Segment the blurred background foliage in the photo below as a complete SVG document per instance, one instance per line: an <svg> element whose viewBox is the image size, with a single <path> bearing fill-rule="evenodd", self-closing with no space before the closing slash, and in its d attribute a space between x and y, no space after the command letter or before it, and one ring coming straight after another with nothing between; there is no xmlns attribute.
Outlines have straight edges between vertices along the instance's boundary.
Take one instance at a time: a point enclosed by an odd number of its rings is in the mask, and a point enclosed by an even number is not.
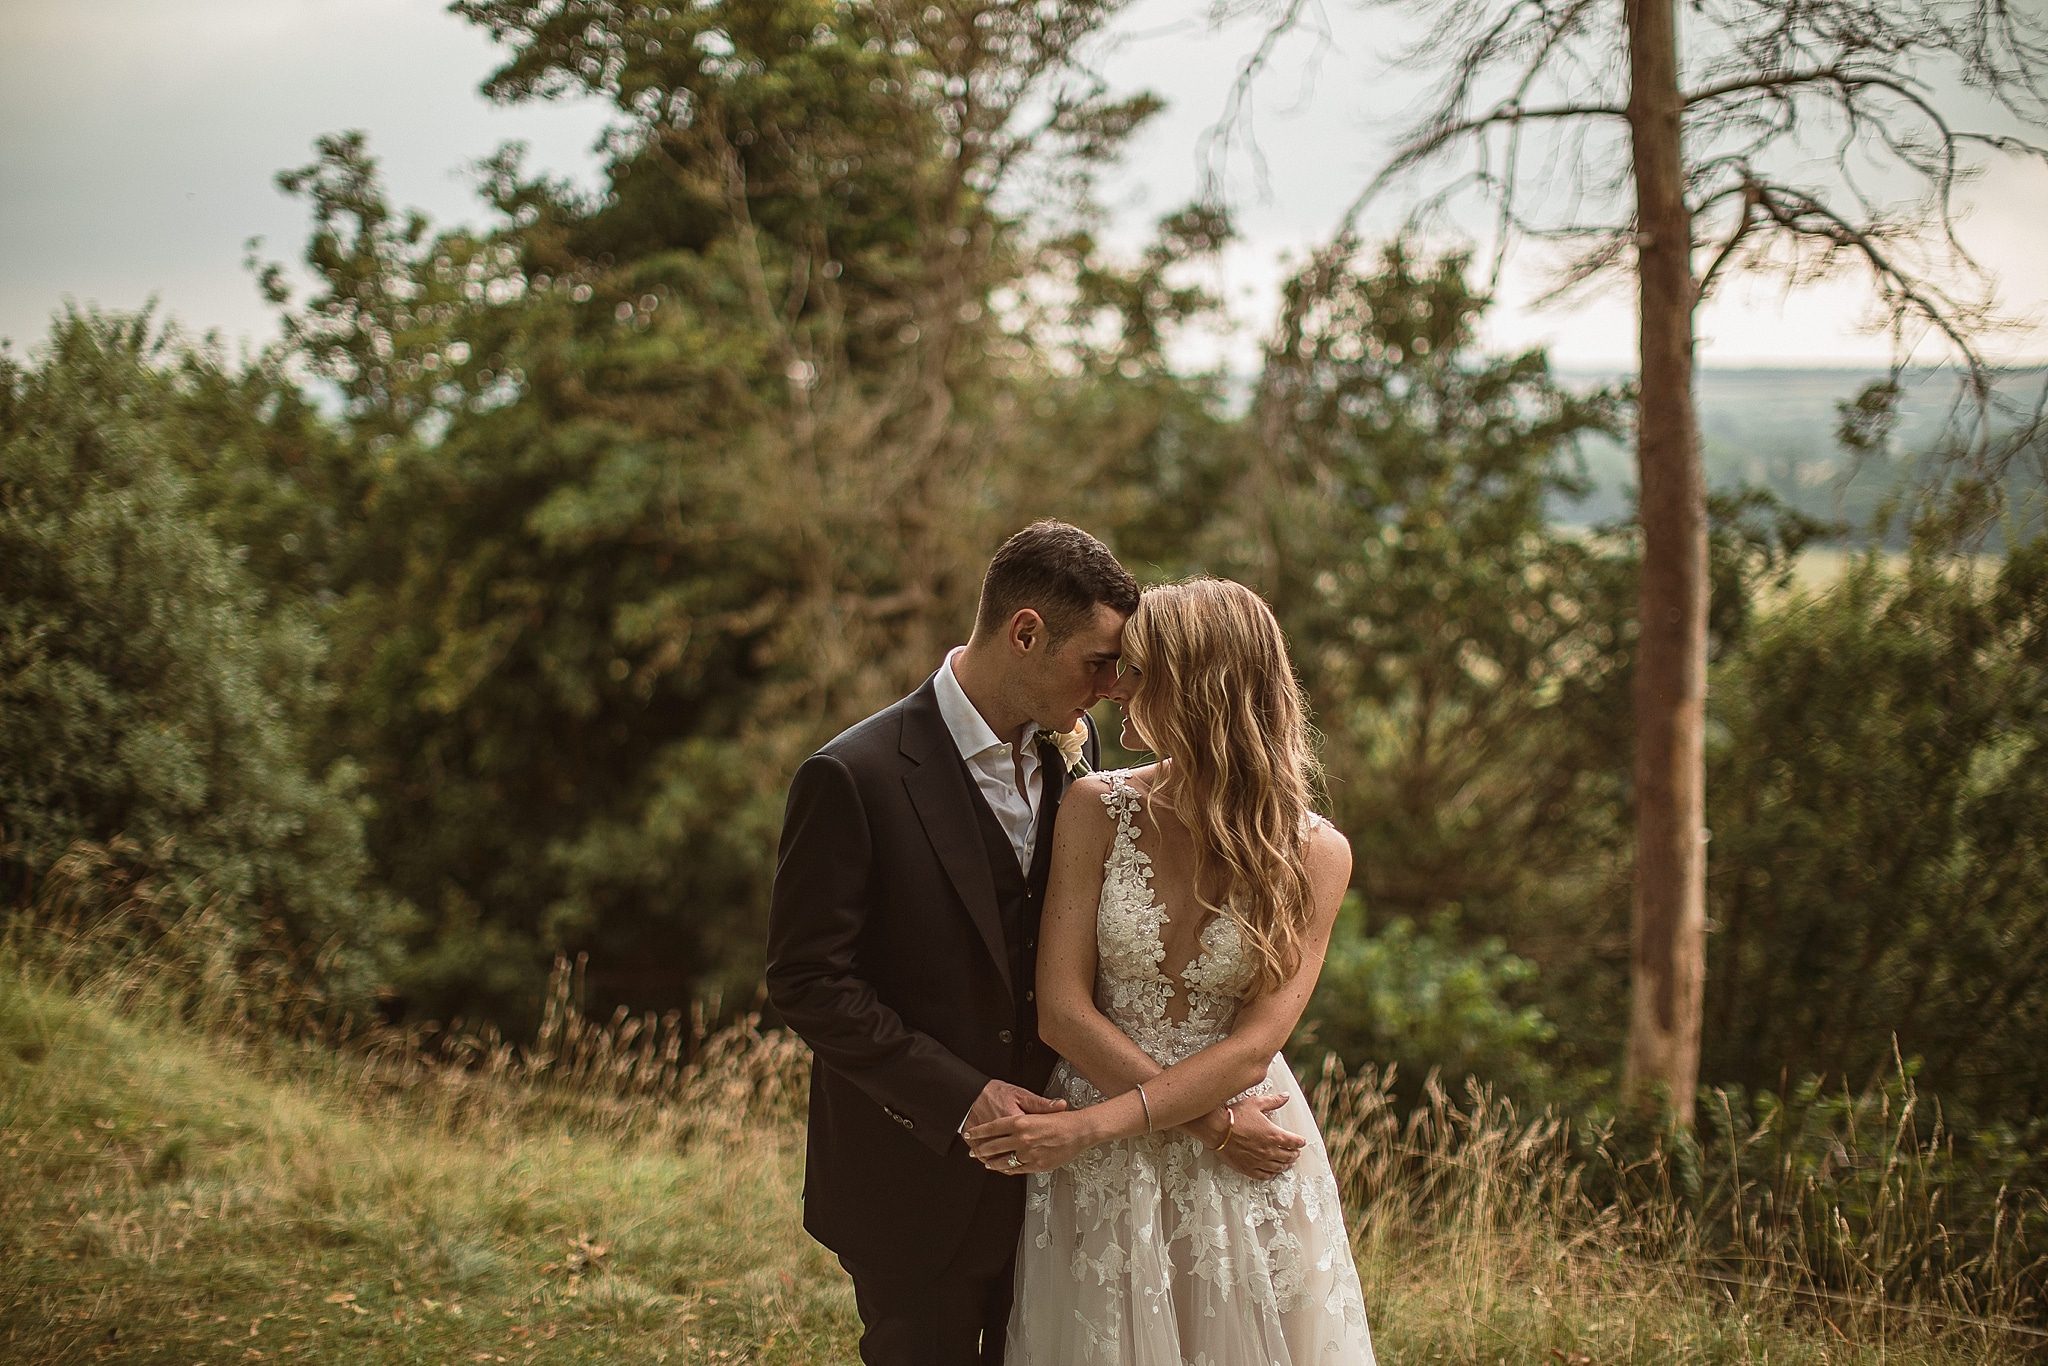
<svg viewBox="0 0 2048 1366"><path fill-rule="evenodd" d="M1476 341L1487 305L1458 254L1337 242L1291 279L1252 384L1173 368L1166 341L1217 312L1199 265L1230 241L1228 219L1198 206L1165 215L1140 251L1106 250L1096 188L1156 102L1106 99L1074 58L1104 5L929 7L758 0L661 8L465 2L508 54L490 88L510 101L594 91L616 108L599 192L529 178L514 147L482 164L491 227L445 232L389 203L364 140L337 134L280 182L308 206L310 291L264 266L284 340L240 363L153 317L64 313L30 358L0 358L0 858L9 906L35 905L54 869L83 915L205 904L254 952L292 955L350 1010L531 1031L555 955L587 955L589 1007L757 1009L766 896L786 777L809 748L918 683L967 628L984 559L1009 529L1050 514L1095 530L1145 579L1212 571L1259 586L1285 623L1325 741L1330 810L1358 850L1356 879L1300 1050L1398 1071L1411 1098L1434 1071L1588 1114L1604 1102L1625 1019L1633 538L1594 475L1634 419L1627 384L1558 376L1542 353L1490 355ZM1927 529L1825 522L1771 449L1758 484L1714 499L1710 941L1705 1078L1745 1109L1731 1133L1881 1088L1903 1060L1953 1133L2040 1185L2048 1107L2048 544L2022 520L1985 556ZM81 866L151 894L79 899ZM1842 568L1819 580L1798 571L1824 539ZM1860 464L1856 510L1889 510ZM1883 467L1895 485L1921 468L1894 450Z"/></svg>

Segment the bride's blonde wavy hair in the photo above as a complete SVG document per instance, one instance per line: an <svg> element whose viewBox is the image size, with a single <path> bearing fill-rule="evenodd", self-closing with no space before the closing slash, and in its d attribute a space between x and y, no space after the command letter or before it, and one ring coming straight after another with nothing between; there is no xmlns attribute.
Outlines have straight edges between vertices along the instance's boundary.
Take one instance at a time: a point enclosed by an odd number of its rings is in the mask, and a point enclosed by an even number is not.
<svg viewBox="0 0 2048 1366"><path fill-rule="evenodd" d="M1144 741L1165 761L1148 798L1169 807L1193 838L1195 894L1206 909L1235 921L1256 966L1255 992L1271 992L1293 975L1302 960L1301 942L1313 912L1305 855L1310 807L1320 778L1302 690L1291 667L1283 634L1268 605L1253 590L1230 580L1196 578L1146 589L1125 628L1121 657L1142 676L1126 707Z"/></svg>

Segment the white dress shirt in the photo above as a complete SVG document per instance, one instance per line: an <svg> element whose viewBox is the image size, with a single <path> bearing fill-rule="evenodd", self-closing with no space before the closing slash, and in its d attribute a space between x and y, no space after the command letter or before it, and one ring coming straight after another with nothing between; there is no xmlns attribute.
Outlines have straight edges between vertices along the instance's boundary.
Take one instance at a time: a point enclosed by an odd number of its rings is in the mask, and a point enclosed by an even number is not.
<svg viewBox="0 0 2048 1366"><path fill-rule="evenodd" d="M1016 748L995 733L964 692L952 667L963 647L956 647L936 675L935 690L942 717L977 787L1010 840L1022 871L1028 872L1032 862L1036 829L1036 802L1041 761L1035 740L1036 722L1025 722Z"/></svg>

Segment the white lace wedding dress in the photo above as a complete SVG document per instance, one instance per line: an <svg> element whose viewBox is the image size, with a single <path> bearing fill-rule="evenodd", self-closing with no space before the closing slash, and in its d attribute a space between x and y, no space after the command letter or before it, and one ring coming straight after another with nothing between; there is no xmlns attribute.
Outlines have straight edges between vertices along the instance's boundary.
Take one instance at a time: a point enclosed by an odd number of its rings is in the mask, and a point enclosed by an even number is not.
<svg viewBox="0 0 2048 1366"><path fill-rule="evenodd" d="M1288 1096L1272 1120L1309 1140L1289 1172L1267 1182L1242 1176L1192 1136L1170 1132L1097 1146L1062 1168L1030 1178L1005 1359L1009 1366L1067 1366L1071 1363L1166 1366L1370 1366L1374 1361L1363 1302L1328 1156L1300 1086L1283 1059L1276 1055L1263 1082L1243 1094ZM1236 925L1223 916L1211 919L1177 984L1164 973L1166 912L1153 897L1151 858L1138 847L1140 795L1119 772L1102 798L1118 820L1098 907L1096 1004L1158 1063L1169 1066L1226 1036L1253 976ZM1063 1061L1047 1090L1078 1108L1104 1098Z"/></svg>

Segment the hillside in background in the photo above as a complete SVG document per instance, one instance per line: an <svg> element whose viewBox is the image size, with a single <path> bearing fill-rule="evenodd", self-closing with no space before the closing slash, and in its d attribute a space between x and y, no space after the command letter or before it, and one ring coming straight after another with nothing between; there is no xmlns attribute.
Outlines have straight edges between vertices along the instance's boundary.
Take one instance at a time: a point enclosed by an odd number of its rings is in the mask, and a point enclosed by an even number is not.
<svg viewBox="0 0 2048 1366"><path fill-rule="evenodd" d="M1698 377L1700 417L1708 478L1712 488L1759 487L1811 518L1846 524L1845 543L1862 544L1881 502L1906 478L1924 475L1932 466L1929 454L1948 429L1957 395L1953 373L1923 369L1904 375L1898 425L1885 451L1858 460L1842 449L1837 437L1840 404L1854 400L1868 384L1885 378L1881 371L1834 368L1792 369L1706 369ZM1634 483L1633 454L1626 444L1592 437L1584 445L1587 472L1595 487L1583 501L1553 501L1554 516L1568 525L1592 525L1629 516ZM2038 399L2048 369L2007 372L1998 386L2002 401L2016 404ZM1559 376L1572 387L1588 387L1625 378L1619 371L1566 371ZM2013 486L2016 493L2042 491L2040 471L2020 472Z"/></svg>

